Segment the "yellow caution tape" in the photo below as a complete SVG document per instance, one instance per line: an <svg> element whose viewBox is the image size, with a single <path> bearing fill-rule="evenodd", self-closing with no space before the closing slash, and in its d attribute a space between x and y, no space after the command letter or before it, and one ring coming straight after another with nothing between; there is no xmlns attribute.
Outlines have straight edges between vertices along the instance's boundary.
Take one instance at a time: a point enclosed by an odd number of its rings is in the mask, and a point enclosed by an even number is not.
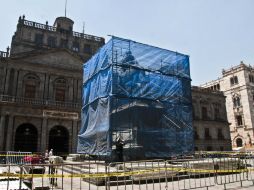
<svg viewBox="0 0 254 190"><path fill-rule="evenodd" d="M171 171L183 172L198 173L222 174L223 173L238 173L254 171L254 169L246 169L218 170L193 169L177 168L156 168L158 169L142 170L133 171L121 172L101 173L87 174L20 174L6 173L0 174L0 177L4 177L25 178L77 178L75 177L82 178L87 178L85 179L92 178L98 178L117 177L121 177L135 175L147 174L156 172Z"/></svg>
<svg viewBox="0 0 254 190"><path fill-rule="evenodd" d="M223 152L209 151L202 151L198 152L195 152L195 155L202 154L219 154L226 155L224 154L235 155L254 155L252 152L225 152L221 151Z"/></svg>

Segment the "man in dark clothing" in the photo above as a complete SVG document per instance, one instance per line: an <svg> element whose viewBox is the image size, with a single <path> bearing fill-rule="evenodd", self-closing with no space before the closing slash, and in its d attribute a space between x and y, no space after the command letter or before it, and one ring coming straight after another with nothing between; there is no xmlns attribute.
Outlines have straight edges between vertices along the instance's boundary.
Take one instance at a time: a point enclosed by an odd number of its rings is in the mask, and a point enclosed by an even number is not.
<svg viewBox="0 0 254 190"><path fill-rule="evenodd" d="M123 162L123 151L124 141L119 137L117 141L116 142L116 148L117 162Z"/></svg>

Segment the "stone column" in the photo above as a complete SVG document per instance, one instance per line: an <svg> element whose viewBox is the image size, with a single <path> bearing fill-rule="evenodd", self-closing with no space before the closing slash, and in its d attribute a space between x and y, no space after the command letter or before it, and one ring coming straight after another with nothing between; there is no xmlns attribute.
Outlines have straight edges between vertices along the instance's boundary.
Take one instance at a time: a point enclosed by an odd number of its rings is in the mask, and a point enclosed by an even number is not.
<svg viewBox="0 0 254 190"><path fill-rule="evenodd" d="M78 84L77 86L78 80L77 79L73 79L73 102L77 102L77 95L78 91L77 93L78 88Z"/></svg>
<svg viewBox="0 0 254 190"><path fill-rule="evenodd" d="M72 147L72 152L75 153L76 153L77 149L77 145L78 135L78 124L77 120L73 120L73 127L72 142L73 142Z"/></svg>
<svg viewBox="0 0 254 190"><path fill-rule="evenodd" d="M7 132L6 149L6 151L10 151L13 150L13 146L14 142L12 141L15 141L14 133L13 128L14 119L13 115L9 115L9 119L8 123Z"/></svg>
<svg viewBox="0 0 254 190"><path fill-rule="evenodd" d="M4 88L5 84L4 84L6 76L6 69L5 68L1 68L0 71L0 76L2 80L0 82L0 94L2 95L4 92Z"/></svg>
<svg viewBox="0 0 254 190"><path fill-rule="evenodd" d="M4 136L5 122L5 117L6 116L2 115L0 117L0 151L3 151L4 149L3 144L4 146Z"/></svg>
<svg viewBox="0 0 254 190"><path fill-rule="evenodd" d="M9 81L10 75L10 69L7 69L6 80L5 81L4 90L4 94L8 94Z"/></svg>
<svg viewBox="0 0 254 190"><path fill-rule="evenodd" d="M70 77L69 82L70 80L69 85L68 100L69 101L74 102L74 96L73 91L74 87L74 83L73 78L72 80Z"/></svg>
<svg viewBox="0 0 254 190"><path fill-rule="evenodd" d="M41 138L41 152L45 152L45 151L47 148L47 140L48 142L47 133L47 126L48 120L47 122L47 117L43 117L42 125Z"/></svg>
<svg viewBox="0 0 254 190"><path fill-rule="evenodd" d="M49 83L49 75L45 74L44 88L43 97L44 101L46 99L48 99L48 95Z"/></svg>
<svg viewBox="0 0 254 190"><path fill-rule="evenodd" d="M82 97L81 98L82 90L81 92L82 88L82 81L80 80L78 80L78 84L77 89L78 87L77 94L78 92L77 97L77 102L80 103L81 103Z"/></svg>
<svg viewBox="0 0 254 190"><path fill-rule="evenodd" d="M23 97L25 89L24 91L24 88L23 79L25 75L25 74L29 73L22 70L20 70L18 74L17 87L16 96L21 97Z"/></svg>
<svg viewBox="0 0 254 190"><path fill-rule="evenodd" d="M11 96L12 94L12 96L16 96L17 92L18 77L18 71L16 70L14 71L14 75L13 88Z"/></svg>

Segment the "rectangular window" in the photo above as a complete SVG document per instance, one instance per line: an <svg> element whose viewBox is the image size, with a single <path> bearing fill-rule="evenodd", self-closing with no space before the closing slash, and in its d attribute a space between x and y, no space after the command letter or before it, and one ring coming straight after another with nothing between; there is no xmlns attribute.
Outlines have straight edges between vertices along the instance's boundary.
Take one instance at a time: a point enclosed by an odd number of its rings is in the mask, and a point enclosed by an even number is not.
<svg viewBox="0 0 254 190"><path fill-rule="evenodd" d="M55 95L55 100L58 101L65 101L65 90L66 89L56 88Z"/></svg>
<svg viewBox="0 0 254 190"><path fill-rule="evenodd" d="M63 48L68 48L68 40L62 39L61 38L60 47Z"/></svg>
<svg viewBox="0 0 254 190"><path fill-rule="evenodd" d="M231 85L234 85L238 84L238 77L236 76L234 76L230 78L230 81Z"/></svg>
<svg viewBox="0 0 254 190"><path fill-rule="evenodd" d="M249 75L249 82L254 83L254 76L253 75Z"/></svg>
<svg viewBox="0 0 254 190"><path fill-rule="evenodd" d="M220 112L219 108L215 108L214 111L214 119L216 120L220 120Z"/></svg>
<svg viewBox="0 0 254 190"><path fill-rule="evenodd" d="M243 124L242 120L242 116L236 116L237 124L238 126L242 126Z"/></svg>
<svg viewBox="0 0 254 190"><path fill-rule="evenodd" d="M84 53L86 53L91 54L92 52L92 50L91 45L87 44L84 44Z"/></svg>
<svg viewBox="0 0 254 190"><path fill-rule="evenodd" d="M209 128L205 128L205 139L209 140L210 138L211 140L210 132Z"/></svg>
<svg viewBox="0 0 254 190"><path fill-rule="evenodd" d="M73 48L72 46L73 51L79 52L79 48L80 50L79 46L79 42L74 41L73 44Z"/></svg>
<svg viewBox="0 0 254 190"><path fill-rule="evenodd" d="M206 107L202 107L202 119L206 120L207 118L208 120L207 108Z"/></svg>
<svg viewBox="0 0 254 190"><path fill-rule="evenodd" d="M36 34L35 37L35 44L39 46L43 45L43 34Z"/></svg>
<svg viewBox="0 0 254 190"><path fill-rule="evenodd" d="M218 138L218 140L224 140L224 136L222 132L222 129L218 129L218 134L217 132Z"/></svg>
<svg viewBox="0 0 254 190"><path fill-rule="evenodd" d="M233 104L234 108L240 107L241 105L241 101L240 97L234 97L233 100Z"/></svg>
<svg viewBox="0 0 254 190"><path fill-rule="evenodd" d="M26 84L25 87L25 98L35 98L36 87L37 86L33 85Z"/></svg>
<svg viewBox="0 0 254 190"><path fill-rule="evenodd" d="M54 48L56 47L56 38L51 36L49 37L48 38L48 46Z"/></svg>
<svg viewBox="0 0 254 190"><path fill-rule="evenodd" d="M194 139L197 140L199 139L199 136L196 128L194 128Z"/></svg>

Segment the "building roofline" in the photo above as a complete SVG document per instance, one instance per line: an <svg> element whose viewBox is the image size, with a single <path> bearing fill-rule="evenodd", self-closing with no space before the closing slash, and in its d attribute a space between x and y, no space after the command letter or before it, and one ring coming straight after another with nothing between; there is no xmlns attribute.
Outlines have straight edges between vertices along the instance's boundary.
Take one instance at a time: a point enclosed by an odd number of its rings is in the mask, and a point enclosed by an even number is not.
<svg viewBox="0 0 254 190"><path fill-rule="evenodd" d="M19 26L23 26L30 27L38 29L45 30L53 32L57 32L57 28L53 26L48 25L47 21L46 24L39 23L32 21L26 20L24 16L22 17L23 18L19 17L19 21L18 24ZM105 43L105 39L101 37L96 36L72 31L72 36L74 37L83 38L87 40L91 40L99 42ZM62 17L57 17L60 18Z"/></svg>

